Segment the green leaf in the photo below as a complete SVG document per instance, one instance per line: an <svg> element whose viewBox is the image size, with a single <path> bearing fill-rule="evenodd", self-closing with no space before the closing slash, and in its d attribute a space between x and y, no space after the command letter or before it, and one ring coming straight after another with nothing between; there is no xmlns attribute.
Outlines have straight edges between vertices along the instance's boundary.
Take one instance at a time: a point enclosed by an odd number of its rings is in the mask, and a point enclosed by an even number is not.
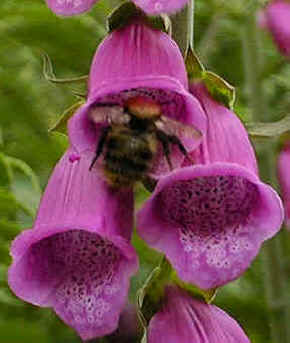
<svg viewBox="0 0 290 343"><path fill-rule="evenodd" d="M6 218L1 217L0 222L0 229L2 237L9 240L19 233L20 226L19 225L17 222L9 220Z"/></svg>
<svg viewBox="0 0 290 343"><path fill-rule="evenodd" d="M157 312L161 305L162 299L164 295L164 289L166 284L170 283L171 276L173 271L171 266L165 257L162 257L162 260L159 266L154 269L150 275L142 288L138 291L137 298L137 303L139 312L141 315L141 321L146 328L148 324L153 315Z"/></svg>
<svg viewBox="0 0 290 343"><path fill-rule="evenodd" d="M227 107L231 109L233 108L235 100L235 88L222 78L216 74L210 71L205 70L203 65L191 47L189 47L186 53L185 59L185 63L189 81L191 83L200 81L204 82L208 90L215 100L222 103Z"/></svg>
<svg viewBox="0 0 290 343"><path fill-rule="evenodd" d="M185 58L185 63L188 76L189 82L192 82L197 81L202 79L205 69L201 62L191 47L189 47L186 53Z"/></svg>
<svg viewBox="0 0 290 343"><path fill-rule="evenodd" d="M26 176L29 178L32 185L35 190L39 193L41 193L41 188L39 183L38 178L30 166L23 161L17 158L5 156L10 166L19 170Z"/></svg>
<svg viewBox="0 0 290 343"><path fill-rule="evenodd" d="M6 156L2 153L0 153L0 187L7 187L8 189L10 188L13 176L13 173L10 166Z"/></svg>
<svg viewBox="0 0 290 343"><path fill-rule="evenodd" d="M54 73L53 66L51 60L47 54L45 53L42 54L43 62L43 74L45 79L50 82L55 83L60 83L64 84L67 83L86 82L88 78L88 75L78 76L80 77L68 78L65 79L61 78L56 78L55 74Z"/></svg>
<svg viewBox="0 0 290 343"><path fill-rule="evenodd" d="M49 132L58 132L64 134L68 133L67 132L67 123L68 121L74 114L85 102L82 100L83 101L79 101L64 111L64 112L53 126L49 129Z"/></svg>
<svg viewBox="0 0 290 343"><path fill-rule="evenodd" d="M180 280L175 272L173 275L173 279L177 285L181 288L185 290L194 297L200 298L202 300L206 301L207 304L211 303L214 299L216 295L217 291L217 289L213 289L203 290L199 288L198 287L188 283L186 283Z"/></svg>
<svg viewBox="0 0 290 343"><path fill-rule="evenodd" d="M208 90L214 99L219 102L223 104L227 107L231 109L233 109L234 104L235 100L235 88L222 78L216 74L212 72L208 71L204 71L203 74L202 78Z"/></svg>
<svg viewBox="0 0 290 343"><path fill-rule="evenodd" d="M4 188L0 188L0 215L1 219L3 217L9 219L14 219L18 208L18 203L13 193Z"/></svg>
<svg viewBox="0 0 290 343"><path fill-rule="evenodd" d="M276 137L286 133L290 132L290 114L288 114L282 119L276 122L267 123L257 122L251 122L245 123L246 129L247 127L248 133L252 136L270 138Z"/></svg>

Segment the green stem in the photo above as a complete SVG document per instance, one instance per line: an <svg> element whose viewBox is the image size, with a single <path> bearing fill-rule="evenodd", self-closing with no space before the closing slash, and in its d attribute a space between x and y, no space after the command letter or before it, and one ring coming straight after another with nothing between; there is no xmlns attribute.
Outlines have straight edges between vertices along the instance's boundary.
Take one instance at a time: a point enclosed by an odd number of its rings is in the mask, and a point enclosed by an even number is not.
<svg viewBox="0 0 290 343"><path fill-rule="evenodd" d="M265 295L269 310L269 325L271 329L272 342L278 343L290 343L290 335L289 322L290 314L289 305L287 302L288 295L286 287L286 279L284 266L283 241L284 232L282 232L270 241L266 243L262 250L262 255L264 271L264 279ZM266 121L269 117L270 113L266 113L267 107L260 82L260 75L262 68L262 55L259 46L259 31L256 24L256 13L254 13L245 20L242 36L243 41L244 61L246 84L246 92L252 112L251 111L253 121ZM260 164L261 176L263 180L274 186L278 185L275 176L275 168L276 162L273 147L275 142L271 141L260 146L257 145L258 157Z"/></svg>
<svg viewBox="0 0 290 343"><path fill-rule="evenodd" d="M194 42L194 0L190 0L187 6L186 6L172 18L172 34L173 38L177 43L184 56L189 46L193 48Z"/></svg>

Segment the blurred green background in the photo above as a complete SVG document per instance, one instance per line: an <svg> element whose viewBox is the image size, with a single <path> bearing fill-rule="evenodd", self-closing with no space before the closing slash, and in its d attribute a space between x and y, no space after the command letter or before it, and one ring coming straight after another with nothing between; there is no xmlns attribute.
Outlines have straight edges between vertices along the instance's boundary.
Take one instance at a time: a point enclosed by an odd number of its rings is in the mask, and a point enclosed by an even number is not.
<svg viewBox="0 0 290 343"><path fill-rule="evenodd" d="M59 320L51 310L38 308L20 301L9 291L6 279L7 268L10 262L9 251L10 242L22 229L31 227L41 192L44 188L53 167L68 145L65 136L48 133L48 129L60 116L63 111L77 101L72 91L85 91L85 84L58 85L47 82L43 76L41 53L46 52L53 62L57 76L63 78L75 77L88 74L91 59L96 48L106 33L105 20L111 8L108 2L101 0L89 13L71 18L61 18L54 15L46 6L44 0L2 0L0 6L0 216L0 343L23 343L30 342L53 343L76 343L81 341L76 334ZM219 74L236 87L237 91L236 111L244 121L251 121L252 109L249 103L249 92L253 91L247 83L247 63L248 16L254 15L251 1L196 0L195 43L196 49L205 65L211 70ZM215 302L227 311L240 322L254 343L281 343L271 341L270 336L271 320L268 316L271 306L266 305L265 290L265 273L271 266L265 264L265 260L260 256L242 278L220 290ZM262 71L258 81L257 92L262 91L265 96L265 121L278 120L290 110L290 67L276 49L268 33L260 31L258 42L259 55L262 56ZM145 244L135 236L134 242L140 256L141 269L138 275L133 279L130 299L134 301L134 294L156 263L158 256L146 248ZM290 273L290 234L282 231L284 248L281 257L285 274ZM279 144L274 140L270 142L258 141L254 142L258 151L265 144L269 144L276 150ZM145 193L141 190L137 190L137 200L139 204L145 199ZM268 172L262 169L262 175L270 176ZM275 163L270 166L275 173ZM277 299L277 307L282 299ZM287 285L290 293L290 281Z"/></svg>

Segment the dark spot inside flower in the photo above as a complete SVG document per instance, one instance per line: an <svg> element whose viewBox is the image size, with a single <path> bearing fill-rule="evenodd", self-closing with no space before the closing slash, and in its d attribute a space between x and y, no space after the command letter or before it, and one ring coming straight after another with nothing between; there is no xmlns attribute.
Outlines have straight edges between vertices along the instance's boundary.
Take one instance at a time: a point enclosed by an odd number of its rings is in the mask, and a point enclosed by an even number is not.
<svg viewBox="0 0 290 343"><path fill-rule="evenodd" d="M160 207L160 212L163 218L177 226L184 228L180 231L189 238L193 240L199 237L212 237L217 234L217 240L214 244L218 244L220 235L229 228L235 233L239 225L245 223L248 219L249 215L254 207L258 194L256 186L244 178L232 176L210 176L206 177L201 177L190 180L185 180L177 181L166 188L158 195ZM192 194L197 195L192 198Z"/></svg>

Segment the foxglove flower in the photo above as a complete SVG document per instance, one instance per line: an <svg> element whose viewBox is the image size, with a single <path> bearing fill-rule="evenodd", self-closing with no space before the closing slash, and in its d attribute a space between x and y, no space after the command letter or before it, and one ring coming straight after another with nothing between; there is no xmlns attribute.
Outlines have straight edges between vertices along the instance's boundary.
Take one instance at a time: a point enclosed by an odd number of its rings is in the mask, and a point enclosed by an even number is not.
<svg viewBox="0 0 290 343"><path fill-rule="evenodd" d="M263 241L272 237L280 228L283 218L283 211L279 197L273 189L259 180L254 152L249 141L246 131L235 114L211 98L205 87L198 84L191 88L202 104L208 119L208 129L202 144L191 156L196 165L176 170L161 178L154 192L138 214L138 231L140 235L148 244L164 253L176 270L178 275L182 280L195 284L204 290L220 286L240 276L257 254Z"/></svg>
<svg viewBox="0 0 290 343"><path fill-rule="evenodd" d="M290 141L288 141L280 153L278 161L278 176L281 189L282 197L284 203L285 215L285 224L288 229L290 229L290 176L289 178L290 172L289 174L290 166Z"/></svg>
<svg viewBox="0 0 290 343"><path fill-rule="evenodd" d="M100 134L100 125L91 122L89 114L96 106L104 105L108 108L118 105L122 109L130 98L139 97L158 103L161 107L163 115L193 127L201 133L205 131L206 119L203 111L197 99L188 92L188 82L183 58L176 44L169 36L162 32L151 28L139 21L135 21L127 26L111 33L99 47L93 60L90 72L88 97L87 101L69 121L69 135L71 143L78 152L88 150L95 150ZM202 139L192 139L180 136L187 151L193 151ZM163 155L158 154L163 157L154 163L156 175L164 169L169 170ZM183 162L184 156L173 149L171 158L175 166Z"/></svg>
<svg viewBox="0 0 290 343"><path fill-rule="evenodd" d="M162 308L150 321L148 331L148 343L174 343L178 342L183 343L219 343L223 342L230 343L251 343L243 331L239 324L227 314L216 306L206 304L196 299L192 298L185 292L172 286L166 289L166 294L164 304Z"/></svg>
<svg viewBox="0 0 290 343"><path fill-rule="evenodd" d="M48 7L55 13L59 15L68 16L76 15L90 10L97 1L98 0L46 0ZM173 13L181 9L189 0L133 0L133 2L145 12L151 15L157 15L163 13Z"/></svg>
<svg viewBox="0 0 290 343"><path fill-rule="evenodd" d="M126 303L130 276L137 270L137 258L133 248L129 243L132 229L133 205L133 196L130 190L118 190L110 189L97 168L89 172L89 167L93 155L89 152L78 155L70 149L57 165L50 179L42 200L33 229L22 232L15 240L12 245L11 252L13 263L9 270L9 285L16 295L22 299L35 305L46 307L52 307L65 323L73 327L84 340L105 335L117 329L119 314Z"/></svg>
<svg viewBox="0 0 290 343"><path fill-rule="evenodd" d="M290 56L290 2L287 0L272 0L267 6L264 11L260 13L259 20L259 24L263 27L268 29L272 35L274 40L282 54L288 57Z"/></svg>

